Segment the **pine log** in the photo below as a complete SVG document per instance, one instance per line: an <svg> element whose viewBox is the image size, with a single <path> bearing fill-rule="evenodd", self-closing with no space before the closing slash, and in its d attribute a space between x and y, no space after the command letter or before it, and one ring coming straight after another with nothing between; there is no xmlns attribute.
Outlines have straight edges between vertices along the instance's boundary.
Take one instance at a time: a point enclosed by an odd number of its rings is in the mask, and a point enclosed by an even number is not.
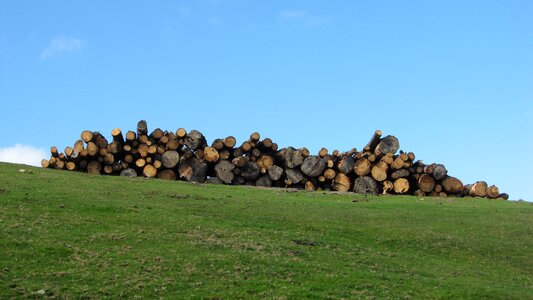
<svg viewBox="0 0 533 300"><path fill-rule="evenodd" d="M231 136L229 136L225 138L223 142L224 146L228 148L233 148L235 146L236 142L236 141L235 137Z"/></svg>
<svg viewBox="0 0 533 300"><path fill-rule="evenodd" d="M365 176L369 174L371 170L372 166L371 162L366 158L365 159L364 157L357 160L354 165L354 171L357 176Z"/></svg>
<svg viewBox="0 0 533 300"><path fill-rule="evenodd" d="M372 167L371 172L371 174L372 178L379 182L381 182L387 179L388 164L387 166L387 164L383 162L380 162L378 163Z"/></svg>
<svg viewBox="0 0 533 300"><path fill-rule="evenodd" d="M387 180L383 182L383 194L387 194L394 189L394 185L392 181Z"/></svg>
<svg viewBox="0 0 533 300"><path fill-rule="evenodd" d="M439 193L443 192L443 188L441 184L436 183L434 189L435 192Z"/></svg>
<svg viewBox="0 0 533 300"><path fill-rule="evenodd" d="M254 142L254 143L258 142L260 138L260 134L257 132L255 132L251 134L250 137L250 141Z"/></svg>
<svg viewBox="0 0 533 300"><path fill-rule="evenodd" d="M257 161L258 166L262 169L267 170L269 170L274 164L274 160L272 156L265 154L263 155L261 155Z"/></svg>
<svg viewBox="0 0 533 300"><path fill-rule="evenodd" d="M337 172L336 174L335 170L331 169L328 169L324 171L324 178L327 180L333 180L336 176Z"/></svg>
<svg viewBox="0 0 533 300"><path fill-rule="evenodd" d="M363 194L374 194L374 195L379 193L379 186L378 184L372 177L368 176L362 176L355 179L353 191L356 193Z"/></svg>
<svg viewBox="0 0 533 300"><path fill-rule="evenodd" d="M397 156L391 164L390 163L392 169L397 170L402 169L404 166L405 161L399 156Z"/></svg>
<svg viewBox="0 0 533 300"><path fill-rule="evenodd" d="M306 175L310 177L316 177L322 174L326 168L326 164L325 160L318 156L313 155L306 158L305 158L300 168L302 172Z"/></svg>
<svg viewBox="0 0 533 300"><path fill-rule="evenodd" d="M342 173L338 173L334 179L333 188L335 191L344 192L349 191L350 189L350 181L349 177Z"/></svg>
<svg viewBox="0 0 533 300"><path fill-rule="evenodd" d="M342 173L346 175L353 171L355 163L355 159L351 156L344 156L338 161L337 166L337 170Z"/></svg>
<svg viewBox="0 0 533 300"><path fill-rule="evenodd" d="M135 132L133 131L128 131L126 134L126 141L131 143L132 142L136 140L137 136Z"/></svg>
<svg viewBox="0 0 533 300"><path fill-rule="evenodd" d="M96 144L92 142L88 142L87 147L87 155L91 156L95 156L99 153L99 149L96 145Z"/></svg>
<svg viewBox="0 0 533 300"><path fill-rule="evenodd" d="M224 144L224 140L223 140L219 138L216 139L212 142L211 147L215 148L216 150L220 150L224 149L225 145Z"/></svg>
<svg viewBox="0 0 533 300"><path fill-rule="evenodd" d="M140 158L135 161L135 165L139 168L144 168L144 167L146 164L146 160L142 158Z"/></svg>
<svg viewBox="0 0 533 300"><path fill-rule="evenodd" d="M397 138L393 136L390 135L383 138L376 147L374 153L376 155L381 156L379 155L384 155L388 153L392 153L392 154L396 153L399 149L400 148L400 144Z"/></svg>
<svg viewBox="0 0 533 300"><path fill-rule="evenodd" d="M312 181L307 181L305 184L304 189L309 192L315 191L316 189L316 188Z"/></svg>
<svg viewBox="0 0 533 300"><path fill-rule="evenodd" d="M217 178L218 178L223 182L226 184L231 184L231 183L234 178L233 170L235 169L235 165L232 163L226 160L221 160L214 168L215 173Z"/></svg>
<svg viewBox="0 0 533 300"><path fill-rule="evenodd" d="M50 161L46 159L42 159L41 162L41 164L42 168L46 168L50 167Z"/></svg>
<svg viewBox="0 0 533 300"><path fill-rule="evenodd" d="M184 128L181 128L177 129L177 130L175 134L177 138L181 139L185 138L186 134L187 136L187 132Z"/></svg>
<svg viewBox="0 0 533 300"><path fill-rule="evenodd" d="M444 191L450 194L456 194L461 192L463 188L463 183L458 179L454 177L448 176L447 177L443 179L441 183L443 187Z"/></svg>
<svg viewBox="0 0 533 300"><path fill-rule="evenodd" d="M468 193L470 196L475 197L483 197L487 196L487 190L488 186L486 182L484 181L478 181L472 185Z"/></svg>
<svg viewBox="0 0 533 300"><path fill-rule="evenodd" d="M203 151L204 151L203 159L207 161L207 162L214 163L218 161L220 157L219 153L215 148L211 147L205 147Z"/></svg>
<svg viewBox="0 0 533 300"><path fill-rule="evenodd" d="M67 162L66 165L66 169L70 171L74 171L76 168L76 164L73 162Z"/></svg>
<svg viewBox="0 0 533 300"><path fill-rule="evenodd" d="M150 164L146 164L143 169L143 175L146 177L151 178L156 176L157 174L157 170L154 166Z"/></svg>
<svg viewBox="0 0 533 300"><path fill-rule="evenodd" d="M409 185L409 181L407 179L403 178L399 178L394 181L394 192L398 194L403 194L408 192L410 187Z"/></svg>
<svg viewBox="0 0 533 300"><path fill-rule="evenodd" d="M91 131L87 130L86 130L81 133L81 141L82 139L85 143L89 143L93 138L93 133Z"/></svg>
<svg viewBox="0 0 533 300"><path fill-rule="evenodd" d="M118 143L123 144L124 142L124 138L122 132L120 128L114 128L111 132L113 138L113 142L114 141Z"/></svg>
<svg viewBox="0 0 533 300"><path fill-rule="evenodd" d="M363 150L366 151L374 152L374 151L376 147L379 143L381 139L382 134L381 130L376 130L368 143L364 148Z"/></svg>
<svg viewBox="0 0 533 300"><path fill-rule="evenodd" d="M492 185L487 188L487 197L491 199L497 199L500 194L498 186Z"/></svg>
<svg viewBox="0 0 533 300"><path fill-rule="evenodd" d="M146 135L148 134L148 130L147 123L145 120L140 120L137 125L137 135Z"/></svg>
<svg viewBox="0 0 533 300"><path fill-rule="evenodd" d="M159 128L156 128L150 135L151 138L157 142L164 136L164 132Z"/></svg>
<svg viewBox="0 0 533 300"><path fill-rule="evenodd" d="M276 165L273 165L273 166L269 168L267 172L269 177L272 181L276 181L280 179L284 172L284 169Z"/></svg>
<svg viewBox="0 0 533 300"><path fill-rule="evenodd" d="M426 193L429 193L433 191L435 186L435 181L433 177L429 175L425 174L421 174L418 180L418 185L419 189Z"/></svg>
<svg viewBox="0 0 533 300"><path fill-rule="evenodd" d="M328 154L328 149L326 148L321 148L318 154L319 154L319 156L323 158L324 157Z"/></svg>

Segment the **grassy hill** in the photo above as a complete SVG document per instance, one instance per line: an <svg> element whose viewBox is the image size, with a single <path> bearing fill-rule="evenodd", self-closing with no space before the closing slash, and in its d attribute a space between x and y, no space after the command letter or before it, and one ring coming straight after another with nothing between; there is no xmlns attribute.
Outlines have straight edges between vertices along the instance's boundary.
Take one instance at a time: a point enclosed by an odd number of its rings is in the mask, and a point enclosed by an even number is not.
<svg viewBox="0 0 533 300"><path fill-rule="evenodd" d="M0 297L115 298L155 297L182 298L460 298L533 298L533 204L495 200L416 197L369 197L358 195L192 184L182 182L97 176L0 163ZM30 172L18 173L22 167Z"/></svg>

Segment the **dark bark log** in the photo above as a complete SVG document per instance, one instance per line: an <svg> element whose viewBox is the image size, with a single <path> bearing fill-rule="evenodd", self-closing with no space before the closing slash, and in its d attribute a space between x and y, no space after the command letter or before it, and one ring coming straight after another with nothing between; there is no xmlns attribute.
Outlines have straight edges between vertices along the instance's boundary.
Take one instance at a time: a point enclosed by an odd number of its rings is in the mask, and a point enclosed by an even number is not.
<svg viewBox="0 0 533 300"><path fill-rule="evenodd" d="M175 172L172 170L166 169L159 172L158 173L158 178L168 180L176 180L177 176Z"/></svg>
<svg viewBox="0 0 533 300"><path fill-rule="evenodd" d="M208 165L200 159L193 156L194 157L180 159L180 162L178 168L179 177L186 180L190 182L196 182L201 183L205 182L207 177Z"/></svg>
<svg viewBox="0 0 533 300"><path fill-rule="evenodd" d="M260 169L256 162L248 162L246 166L242 168L241 169L241 176L245 178L248 181L256 180L259 177L260 173Z"/></svg>
<svg viewBox="0 0 533 300"><path fill-rule="evenodd" d="M292 147L289 147L282 150L282 155L284 162L285 167L289 169L291 169L295 168L299 166L303 163L304 157L302 153L298 148L298 150Z"/></svg>
<svg viewBox="0 0 533 300"><path fill-rule="evenodd" d="M399 178L404 178L409 176L410 174L410 172L406 169L401 169L396 171L395 171L390 175L391 179L395 180Z"/></svg>
<svg viewBox="0 0 533 300"><path fill-rule="evenodd" d="M218 178L223 182L226 184L230 184L234 178L233 170L235 169L235 165L232 163L226 160L221 160L214 168L215 173Z"/></svg>
<svg viewBox="0 0 533 300"><path fill-rule="evenodd" d="M303 173L309 177L317 177L321 175L324 171L326 168L326 161L318 156L308 156L303 162L300 169Z"/></svg>
<svg viewBox="0 0 533 300"><path fill-rule="evenodd" d="M270 187L272 186L272 182L269 177L268 175L264 175L259 178L258 178L256 182L256 186L266 187Z"/></svg>
<svg viewBox="0 0 533 300"><path fill-rule="evenodd" d="M148 130L147 123L145 120L140 120L137 125L137 135L146 135L148 134Z"/></svg>
<svg viewBox="0 0 533 300"><path fill-rule="evenodd" d="M376 147L379 143L381 139L382 133L382 131L380 130L376 130L368 143L364 148L364 151L374 152L374 151Z"/></svg>
<svg viewBox="0 0 533 300"><path fill-rule="evenodd" d="M435 180L439 181L445 178L446 177L448 172L444 165L440 164L436 164L433 166L432 175L434 179L435 177Z"/></svg>
<svg viewBox="0 0 533 300"><path fill-rule="evenodd" d="M272 167L268 169L268 173L269 177L272 181L276 181L280 179L282 176L284 172L284 169L276 165L273 165Z"/></svg>
<svg viewBox="0 0 533 300"><path fill-rule="evenodd" d="M136 177L138 176L136 171L135 170L131 168L127 168L120 172L120 176L131 177Z"/></svg>
<svg viewBox="0 0 533 300"><path fill-rule="evenodd" d="M300 170L296 169L288 169L285 171L288 182L289 181L288 185L292 185L300 183L304 178L304 176L302 172Z"/></svg>
<svg viewBox="0 0 533 300"><path fill-rule="evenodd" d="M378 184L372 177L368 176L362 176L355 179L353 191L356 193L363 194L374 194L374 195L379 193L379 186Z"/></svg>
<svg viewBox="0 0 533 300"><path fill-rule="evenodd" d="M338 171L346 175L353 171L355 163L355 159L351 156L344 156L344 157L340 159L341 160L337 163L337 167Z"/></svg>
<svg viewBox="0 0 533 300"><path fill-rule="evenodd" d="M397 138L393 136L389 135L389 136L384 137L376 147L374 153L379 156L380 155L385 155L388 153L392 153L392 154L396 153L399 149L400 148L400 144Z"/></svg>
<svg viewBox="0 0 533 300"><path fill-rule="evenodd" d="M197 150L199 147L204 148L207 144L206 140L202 133L196 130L193 130L187 134L184 141L184 145L189 149L193 151Z"/></svg>

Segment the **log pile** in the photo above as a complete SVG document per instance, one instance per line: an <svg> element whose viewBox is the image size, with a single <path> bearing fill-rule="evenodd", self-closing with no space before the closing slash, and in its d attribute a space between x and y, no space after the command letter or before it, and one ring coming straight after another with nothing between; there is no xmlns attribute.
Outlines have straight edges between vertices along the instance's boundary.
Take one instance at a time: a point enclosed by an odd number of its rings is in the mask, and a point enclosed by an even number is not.
<svg viewBox="0 0 533 300"><path fill-rule="evenodd" d="M325 190L366 194L393 194L426 196L464 196L508 199L508 195L500 192L498 188L483 181L465 185L457 178L450 176L443 164L427 164L415 159L415 153L400 151L400 143L395 136L383 136L380 130L375 131L367 145L360 151L354 149L344 152L322 148L315 156L306 148L281 148L269 138L262 138L256 131L240 145L233 136L216 139L209 145L203 134L196 130L187 131L181 127L175 131L164 131L158 128L149 133L146 121L140 120L135 131L122 132L119 128L112 129L109 141L100 132L83 131L72 147L66 147L62 153L55 147L51 147L51 158L42 160L42 167L81 172L92 174L115 175L134 177L139 176L204 183L300 188L308 191Z"/></svg>

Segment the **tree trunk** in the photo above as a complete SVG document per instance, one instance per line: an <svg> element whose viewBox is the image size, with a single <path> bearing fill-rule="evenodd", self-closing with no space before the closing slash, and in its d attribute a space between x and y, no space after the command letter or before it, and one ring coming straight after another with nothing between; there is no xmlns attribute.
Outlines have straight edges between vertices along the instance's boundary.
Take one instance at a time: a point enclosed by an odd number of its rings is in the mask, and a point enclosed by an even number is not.
<svg viewBox="0 0 533 300"><path fill-rule="evenodd" d="M130 168L127 168L120 172L120 176L131 177L137 177L137 173L134 169Z"/></svg>
<svg viewBox="0 0 533 300"><path fill-rule="evenodd" d="M288 182L289 182L288 185L292 185L300 183L304 178L304 176L300 170L296 169L288 169L285 171Z"/></svg>
<svg viewBox="0 0 533 300"><path fill-rule="evenodd" d="M158 178L168 180L176 180L177 176L175 172L172 170L166 169L159 172L158 173Z"/></svg>
<svg viewBox="0 0 533 300"><path fill-rule="evenodd" d="M270 179L268 175L264 175L259 178L258 178L256 182L256 186L267 187L271 187L272 185L271 179Z"/></svg>
<svg viewBox="0 0 533 300"><path fill-rule="evenodd" d="M208 165L200 159L196 157L191 157L189 158L181 158L178 168L179 177L184 179L190 182L196 182L201 183L205 182L207 177Z"/></svg>
<svg viewBox="0 0 533 300"><path fill-rule="evenodd" d="M289 147L282 150L282 155L284 162L286 168L291 169L295 168L299 166L303 163L304 158L302 153L303 152L292 147Z"/></svg>
<svg viewBox="0 0 533 300"><path fill-rule="evenodd" d="M202 133L196 130L193 130L187 134L184 141L185 146L189 149L193 151L197 150L199 147L204 148L207 143L205 138Z"/></svg>

